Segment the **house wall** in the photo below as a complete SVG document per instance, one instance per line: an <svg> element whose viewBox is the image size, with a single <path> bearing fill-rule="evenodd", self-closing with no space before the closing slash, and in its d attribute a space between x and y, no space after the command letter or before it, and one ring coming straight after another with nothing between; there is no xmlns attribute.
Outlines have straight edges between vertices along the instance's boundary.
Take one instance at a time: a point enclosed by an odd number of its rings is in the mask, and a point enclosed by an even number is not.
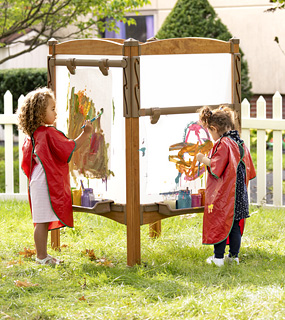
<svg viewBox="0 0 285 320"><path fill-rule="evenodd" d="M46 68L47 64L48 46L43 45L30 52L26 53L15 58L7 61L0 65L0 69L24 68ZM10 54L11 55L28 48L24 43L17 43L0 49L0 60L1 60ZM24 35L26 36L21 37L21 41L29 40L29 34Z"/></svg>
<svg viewBox="0 0 285 320"><path fill-rule="evenodd" d="M275 13L266 12L264 11L272 6L268 0L233 0L229 1L223 0L210 0L210 2L223 22L234 36L240 39L240 46L244 53L249 67L249 72L253 87L252 90L255 94L271 94L278 90L281 94L285 94L285 73L280 71L285 69L285 54L274 40L276 36L279 38L281 48L285 49L285 30L284 26L285 16L285 10L276 11Z"/></svg>

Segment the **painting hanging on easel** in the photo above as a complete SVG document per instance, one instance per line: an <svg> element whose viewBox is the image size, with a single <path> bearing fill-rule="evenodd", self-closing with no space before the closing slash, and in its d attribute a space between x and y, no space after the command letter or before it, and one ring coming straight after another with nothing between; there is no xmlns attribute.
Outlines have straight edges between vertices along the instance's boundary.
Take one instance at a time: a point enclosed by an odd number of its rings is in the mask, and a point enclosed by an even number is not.
<svg viewBox="0 0 285 320"><path fill-rule="evenodd" d="M99 70L89 68L87 69L80 69L76 70L76 76L70 76L70 80L68 92L68 113L67 134L69 138L74 139L82 132L82 127L84 120L98 118L93 121L93 130L89 139L84 143L79 152L75 152L70 163L70 173L75 180L79 175L93 179L102 179L104 182L113 172L109 169L111 120L112 116L112 82L111 75L107 76L103 76Z"/></svg>

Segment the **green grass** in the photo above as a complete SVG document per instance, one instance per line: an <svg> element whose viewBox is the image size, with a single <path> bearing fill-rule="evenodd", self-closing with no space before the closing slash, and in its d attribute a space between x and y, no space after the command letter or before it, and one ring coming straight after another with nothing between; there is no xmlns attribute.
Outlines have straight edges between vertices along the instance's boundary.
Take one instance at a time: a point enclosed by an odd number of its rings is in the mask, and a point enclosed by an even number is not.
<svg viewBox="0 0 285 320"><path fill-rule="evenodd" d="M35 265L34 258L24 258L18 254L25 248L33 248L33 229L28 204L24 202L5 201L0 203L1 248L0 255L0 319L48 319L212 319L284 319L285 311L285 296L284 292L285 276L285 222L283 209L270 211L262 208L251 208L252 216L248 219L240 253L240 265L226 265L220 268L205 263L205 259L212 254L213 246L201 246L202 215L174 217L162 220L162 236L156 240L149 239L147 226L141 226L141 237L142 265L130 268L126 266L126 227L106 218L82 213L75 213L75 229L61 229L61 252L54 252L49 248L49 253L64 259L65 264L55 267ZM114 267L102 266L81 253L87 249L92 249L98 258L104 257L113 263ZM28 281L39 286L24 288L15 286L15 280ZM86 300L79 300L82 296Z"/></svg>
<svg viewBox="0 0 285 320"><path fill-rule="evenodd" d="M14 192L17 193L19 192L19 151L18 146L14 146L13 148L14 162L13 160L14 166ZM0 193L5 193L5 148L2 146L0 146Z"/></svg>

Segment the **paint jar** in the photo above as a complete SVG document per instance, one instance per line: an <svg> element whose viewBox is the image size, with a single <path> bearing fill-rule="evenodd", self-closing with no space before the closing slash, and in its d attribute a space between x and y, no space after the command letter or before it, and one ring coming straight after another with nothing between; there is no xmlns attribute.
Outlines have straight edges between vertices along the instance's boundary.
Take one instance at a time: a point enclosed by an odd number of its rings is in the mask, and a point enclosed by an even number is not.
<svg viewBox="0 0 285 320"><path fill-rule="evenodd" d="M163 203L168 204L171 210L172 209L176 209L176 194L170 193L168 194L167 194L164 196Z"/></svg>
<svg viewBox="0 0 285 320"><path fill-rule="evenodd" d="M91 188L84 188L81 197L81 206L88 207L92 206L91 205L90 200L90 193L93 193L93 189Z"/></svg>
<svg viewBox="0 0 285 320"><path fill-rule="evenodd" d="M178 195L177 206L178 209L187 208L191 208L191 199L190 192L187 188L186 190L180 190Z"/></svg>
<svg viewBox="0 0 285 320"><path fill-rule="evenodd" d="M192 207L201 207L201 194L192 194Z"/></svg>
<svg viewBox="0 0 285 320"><path fill-rule="evenodd" d="M93 191L93 190L91 187L90 190L89 195L90 207L94 207L95 205L98 201L95 201L95 197Z"/></svg>
<svg viewBox="0 0 285 320"><path fill-rule="evenodd" d="M199 188L198 193L201 194L201 206L205 206L205 189L200 189Z"/></svg>
<svg viewBox="0 0 285 320"><path fill-rule="evenodd" d="M72 189L72 195L73 205L81 206L81 190Z"/></svg>

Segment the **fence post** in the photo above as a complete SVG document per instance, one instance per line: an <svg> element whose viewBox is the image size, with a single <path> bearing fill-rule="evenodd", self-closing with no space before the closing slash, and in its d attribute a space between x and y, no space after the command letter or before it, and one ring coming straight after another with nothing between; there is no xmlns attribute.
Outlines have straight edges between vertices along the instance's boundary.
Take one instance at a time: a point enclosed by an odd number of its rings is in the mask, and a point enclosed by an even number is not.
<svg viewBox="0 0 285 320"><path fill-rule="evenodd" d="M257 165L257 204L261 205L262 203L266 202L266 133L264 129L257 129L257 160L258 158ZM266 102L262 95L257 99L257 118L259 121L264 120L264 124L266 125Z"/></svg>
<svg viewBox="0 0 285 320"><path fill-rule="evenodd" d="M14 179L13 166L14 162L13 155L13 124L5 124L5 144L4 142L5 150L5 193L8 194L13 194L14 192ZM7 115L12 115L13 113L13 104L12 95L10 91L8 89L4 95L4 114Z"/></svg>
<svg viewBox="0 0 285 320"><path fill-rule="evenodd" d="M24 140L25 136L24 133L20 130L18 131L19 137L19 145L18 143L19 149L19 193L22 194L27 194L27 178L24 174L21 168L22 158L23 158L22 147ZM24 97L25 96L21 95L18 100L18 108L22 105L24 98Z"/></svg>
<svg viewBox="0 0 285 320"><path fill-rule="evenodd" d="M273 130L273 206L282 206L283 195L282 184L283 176L282 153L282 130ZM273 120L282 120L282 98L278 90L273 97Z"/></svg>
<svg viewBox="0 0 285 320"><path fill-rule="evenodd" d="M241 123L241 129L243 126L242 122L243 120L244 119L249 119L250 117L250 104L248 100L246 99L245 98L242 102L241 107L241 112L242 116ZM241 135L243 140L245 144L249 150L250 152L250 129L242 129ZM248 196L250 202L250 183L249 181L248 192Z"/></svg>

